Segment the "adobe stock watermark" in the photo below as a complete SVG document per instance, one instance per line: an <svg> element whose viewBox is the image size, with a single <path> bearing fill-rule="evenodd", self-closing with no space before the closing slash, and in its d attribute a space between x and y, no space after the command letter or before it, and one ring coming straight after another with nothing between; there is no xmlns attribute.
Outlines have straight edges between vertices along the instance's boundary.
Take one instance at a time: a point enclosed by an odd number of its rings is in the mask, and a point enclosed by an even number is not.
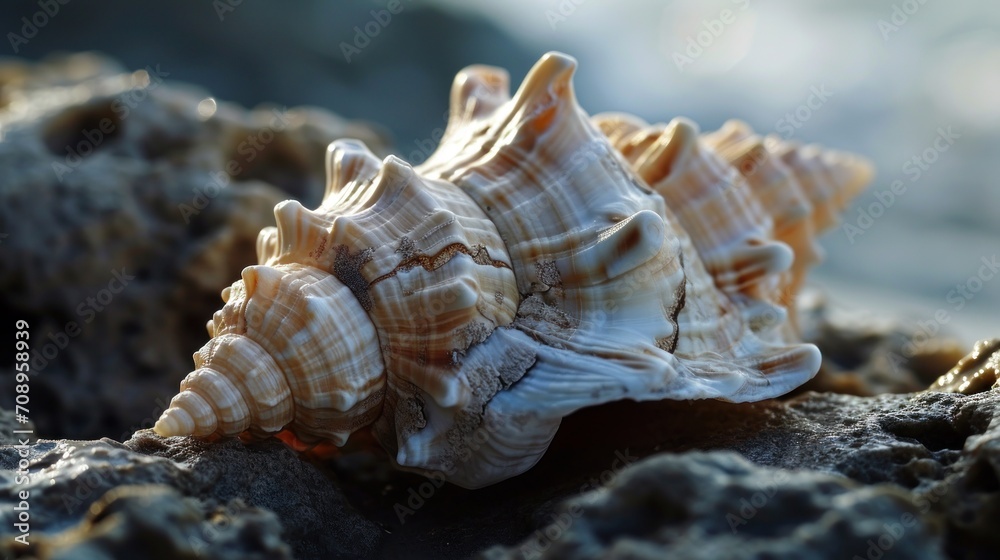
<svg viewBox="0 0 1000 560"><path fill-rule="evenodd" d="M212 6L220 22L224 20L227 15L235 11L237 7L241 6L244 0L213 0Z"/></svg>
<svg viewBox="0 0 1000 560"><path fill-rule="evenodd" d="M154 402L155 407L148 416L144 418L136 425L132 425L127 431L123 432L118 440L123 442L131 438L137 431L145 429L152 429L156 422L162 414L169 406L170 403L161 396L157 396Z"/></svg>
<svg viewBox="0 0 1000 560"><path fill-rule="evenodd" d="M370 45L373 39L380 35L383 30L391 23L393 16L402 12L404 8L402 0L389 0L385 9L370 10L371 19L362 26L353 26L354 33L353 42L340 41L339 47L347 63L352 63L352 57L359 54Z"/></svg>
<svg viewBox="0 0 1000 560"><path fill-rule="evenodd" d="M68 4L70 0L39 0L37 3L39 9L29 16L22 17L20 21L22 25L19 30L20 34L13 31L7 32L7 38L14 54L18 54L21 47L25 45L32 39L36 37L39 31L48 25L48 23L60 13L61 6Z"/></svg>
<svg viewBox="0 0 1000 560"><path fill-rule="evenodd" d="M209 173L211 180L201 187L192 188L194 195L189 203L181 203L177 205L185 224L190 224L192 217L197 216L221 193L223 188L229 185L232 177L238 176L243 170L245 165L252 163L268 146L274 139L277 133L287 128L290 123L286 114L288 108L273 109L274 118L268 125L251 134L238 144L237 153L241 157L235 157L227 161L223 169Z"/></svg>
<svg viewBox="0 0 1000 560"><path fill-rule="evenodd" d="M886 213L902 195L907 192L908 185L901 179L896 179L890 185L889 189L884 190L874 189L874 196L876 200L858 209L858 217L852 222L845 222L841 228L850 243L854 244L857 238L867 232L874 224L876 220ZM937 135L928 147L918 154L914 155L903 164L902 171L909 179L909 183L916 183L940 157L943 153L947 152L962 135L952 130L951 125L937 128Z"/></svg>
<svg viewBox="0 0 1000 560"><path fill-rule="evenodd" d="M882 530L879 535L866 541L867 547L863 556L856 554L852 556L852 560L881 560L905 535L908 530L917 527L919 519L916 515L905 511L896 522L882 524ZM927 514L936 503L948 492L949 484L941 483L934 486L929 492L917 496L914 500L920 516Z"/></svg>
<svg viewBox="0 0 1000 560"><path fill-rule="evenodd" d="M94 294L84 299L75 309L77 315L83 325L89 324L96 318L97 314L105 310L112 302L116 295L121 293L135 277L127 273L125 268L111 271L112 277L105 288L99 290ZM82 332L81 323L76 320L67 321L62 331L48 332L47 341L37 343L32 351L31 368L36 373L41 371L69 345L71 339L78 337Z"/></svg>
<svg viewBox="0 0 1000 560"><path fill-rule="evenodd" d="M976 272L968 276L964 282L956 283L954 288L948 291L945 296L946 301L954 312L960 311L981 292L986 284L1000 273L1000 260L996 254L985 256L980 258ZM902 352L906 358L912 358L940 332L943 326L948 324L952 318L947 308L941 307L936 310L930 319L916 320L917 329L912 339L903 345ZM899 367L907 363L903 356L891 352L888 356L889 361L894 370L898 371Z"/></svg>
<svg viewBox="0 0 1000 560"><path fill-rule="evenodd" d="M911 17L916 14L923 5L926 4L927 0L905 0L901 3L892 5L891 13L888 19L879 19L877 22L878 29L883 38L883 43L888 43L891 34L899 31L901 27L908 23Z"/></svg>
<svg viewBox="0 0 1000 560"><path fill-rule="evenodd" d="M774 474L770 481L762 485L760 489L747 496L741 498L738 509L727 513L725 518L733 534L737 534L739 527L748 524L757 514L761 509L765 508L770 499L777 493L778 487L789 480L789 473L783 469L778 469Z"/></svg>
<svg viewBox="0 0 1000 560"><path fill-rule="evenodd" d="M852 560L879 560L905 535L906 531L916 526L918 521L917 517L909 513L903 513L898 522L892 523L883 523L883 531L878 537L867 540L868 547L864 558L856 554L852 558Z"/></svg>
<svg viewBox="0 0 1000 560"><path fill-rule="evenodd" d="M785 140L790 139L806 122L812 118L815 112L822 108L834 93L827 88L825 84L821 84L818 86L814 85L810 87L808 96L805 102L796 107L794 110L787 113L781 118L776 121L774 128Z"/></svg>
<svg viewBox="0 0 1000 560"><path fill-rule="evenodd" d="M521 556L527 560L539 558L557 541L563 537L572 526L583 514L583 508L577 501L573 499L562 513L549 513L550 523L543 528L535 531L519 549ZM579 488L579 496L585 496L590 492L611 486L617 479L623 470L640 458L636 456L631 456L627 447L624 451L616 450L615 457L610 468L603 471L598 475L591 478ZM598 498L598 494L590 494L588 501L593 502Z"/></svg>
<svg viewBox="0 0 1000 560"><path fill-rule="evenodd" d="M68 145L64 146L66 154L62 162L56 161L51 164L52 169L59 181L63 182L65 176L75 170L84 160L106 141L117 133L122 124L136 107L147 99L151 91L157 88L170 73L162 70L158 63L155 67L149 66L138 73L145 73L143 79L144 85L132 87L114 98L110 104L111 111L115 114L115 119L104 117L99 120L94 128L80 130L79 139L75 145Z"/></svg>
<svg viewBox="0 0 1000 560"><path fill-rule="evenodd" d="M197 555L207 554L209 547L223 536L226 529L234 529L235 521L240 518L241 514L251 510L241 498L236 498L214 508L206 513L206 521L201 524L200 536L191 535L188 539L189 544Z"/></svg>
<svg viewBox="0 0 1000 560"><path fill-rule="evenodd" d="M747 10L750 4L750 0L731 0L731 3L737 6L738 10L727 8L722 9L716 18L703 19L701 23L702 28L693 35L686 37L683 51L674 50L671 55L672 60L679 71L683 72L684 67L692 64L702 56L729 27L737 21L739 12Z"/></svg>
<svg viewBox="0 0 1000 560"><path fill-rule="evenodd" d="M416 147L416 150L411 151L407 160L411 165L416 166L424 162L433 153L443 137L446 129L446 126L439 126L432 130L429 136L419 139L415 139L413 142ZM447 123L450 113L446 110L443 114L443 120Z"/></svg>
<svg viewBox="0 0 1000 560"><path fill-rule="evenodd" d="M72 478L72 491L63 492L60 496L67 515L74 516L82 510L90 507L94 500L100 497L107 491L123 482L125 477L116 470L112 469L89 468L81 474Z"/></svg>
<svg viewBox="0 0 1000 560"><path fill-rule="evenodd" d="M568 181L579 176L594 164L601 161L615 153L609 142L602 137L583 144L573 151L560 172L551 179L547 179L541 189L545 190Z"/></svg>
<svg viewBox="0 0 1000 560"><path fill-rule="evenodd" d="M456 460L447 470L439 471L434 471L425 476L427 480L418 485L408 488L407 497L404 502L396 502L392 508L400 524L405 524L406 518L413 515L427 503L447 481L447 474L454 473L462 465L472 460L479 449L493 438L493 429L480 427L467 437L455 451Z"/></svg>
<svg viewBox="0 0 1000 560"><path fill-rule="evenodd" d="M584 4L588 0L559 0L555 10L551 9L546 10L545 15L546 19L552 30L555 30L559 24L566 22L576 11L578 7Z"/></svg>
<svg viewBox="0 0 1000 560"><path fill-rule="evenodd" d="M428 136L419 139L415 139L413 143L416 149L410 152L407 160L411 165L416 166L427 160L430 155L434 152L446 132L447 124L450 118L450 109L444 111L441 118L445 125L434 128ZM478 83L472 91L466 95L471 99L490 99L498 96L501 92L488 84L482 83Z"/></svg>

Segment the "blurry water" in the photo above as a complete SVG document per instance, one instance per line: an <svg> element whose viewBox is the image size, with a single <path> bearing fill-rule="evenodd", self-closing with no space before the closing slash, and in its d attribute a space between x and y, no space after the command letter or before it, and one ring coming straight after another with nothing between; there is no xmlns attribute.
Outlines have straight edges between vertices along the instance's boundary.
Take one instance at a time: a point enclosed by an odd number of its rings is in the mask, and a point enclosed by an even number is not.
<svg viewBox="0 0 1000 560"><path fill-rule="evenodd" d="M609 110L629 111L656 122L682 115L691 118L708 131L733 116L746 120L758 131L773 132L865 154L875 162L879 173L874 184L843 217L862 233L851 235L842 228L830 231L823 240L829 256L813 277L844 305L909 315L915 320L931 321L939 308L948 314L947 325L967 339L1000 334L1000 280L981 260L1000 256L1000 3L991 0L948 2L908 0L802 2L738 0L617 1L603 0L511 0L502 3L438 0L444 6L486 14L538 52L557 48L580 59L577 83L581 102L590 113ZM829 92L827 101L812 100L815 110L801 107L817 89ZM876 197L876 191L888 191L893 181L902 181L902 195ZM864 208L880 215L870 223L858 214ZM969 299L955 285L966 285ZM942 131L946 139L933 144ZM792 112L795 126L785 116Z"/></svg>

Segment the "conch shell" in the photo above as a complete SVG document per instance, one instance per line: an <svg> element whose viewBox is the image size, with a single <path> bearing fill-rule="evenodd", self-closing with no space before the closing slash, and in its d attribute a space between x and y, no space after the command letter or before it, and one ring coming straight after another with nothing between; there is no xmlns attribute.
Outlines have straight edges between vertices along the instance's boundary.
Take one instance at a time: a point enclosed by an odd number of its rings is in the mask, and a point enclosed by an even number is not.
<svg viewBox="0 0 1000 560"><path fill-rule="evenodd" d="M305 445L328 440L342 445L351 433L368 426L400 468L438 475L470 489L497 482L529 470L545 452L563 417L578 409L611 401L716 398L740 403L779 396L814 376L821 360L815 346L780 339L781 324L750 324L746 310L760 306L784 310L770 295L792 263L792 250L771 236L771 218L753 198L700 185L697 172L658 195L640 163L638 174L576 103L571 81L576 61L565 55L550 52L535 65L512 98L505 70L477 65L460 72L453 85L449 123L439 148L418 168L392 156L380 161L358 141L336 141L328 151L328 188L321 206L311 211L290 200L275 207L277 227L263 229L258 241L259 265L245 268L241 279L222 292L225 305L208 325L212 339L195 356L195 368L154 428L161 436L237 435L264 437L283 431ZM675 146L710 154L710 149L684 121ZM715 155L716 172L734 180L740 176Z"/></svg>

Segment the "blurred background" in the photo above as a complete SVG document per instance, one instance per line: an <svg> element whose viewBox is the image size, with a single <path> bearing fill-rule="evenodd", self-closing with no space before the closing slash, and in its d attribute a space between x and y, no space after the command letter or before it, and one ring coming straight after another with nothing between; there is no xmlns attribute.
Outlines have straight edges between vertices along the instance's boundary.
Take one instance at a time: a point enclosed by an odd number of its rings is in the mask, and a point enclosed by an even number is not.
<svg viewBox="0 0 1000 560"><path fill-rule="evenodd" d="M0 50L10 56L39 60L55 52L100 51L132 69L158 66L172 80L197 84L219 98L251 106L263 103L321 106L345 117L376 122L391 132L396 153L416 163L432 150L434 131L443 127L451 76L466 64L483 63L508 67L515 85L541 53L555 48L579 59L576 83L579 100L587 112L628 111L654 122L687 115L706 131L716 129L728 118L742 118L759 131L853 151L871 157L879 171L874 185L843 215L845 225L826 234L827 261L813 274L814 283L826 288L834 303L883 315L904 315L914 321L931 321L939 309L949 318L945 326L967 340L996 335L1000 280L984 263L1000 255L1000 6L994 1L858 0L819 1L691 0L509 0L502 2L459 0L276 3L247 0L164 2L50 2L59 8L33 35L23 27L45 1L5 1L0 21L6 39ZM894 181L900 194L887 195Z"/></svg>

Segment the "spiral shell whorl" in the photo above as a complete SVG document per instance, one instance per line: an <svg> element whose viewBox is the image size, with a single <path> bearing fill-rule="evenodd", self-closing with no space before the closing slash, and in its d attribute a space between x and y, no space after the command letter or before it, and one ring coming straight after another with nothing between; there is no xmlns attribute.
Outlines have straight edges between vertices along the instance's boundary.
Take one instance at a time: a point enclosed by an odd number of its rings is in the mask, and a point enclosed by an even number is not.
<svg viewBox="0 0 1000 560"><path fill-rule="evenodd" d="M379 412L384 385L384 368L375 329L349 289L327 272L307 265L247 266L240 280L227 290L228 301L213 319L214 337L194 355L196 369L182 381L180 392L154 429L162 435L237 435L249 429L251 435L263 437L289 426L302 441L329 439L342 444L351 432L374 421Z"/></svg>

